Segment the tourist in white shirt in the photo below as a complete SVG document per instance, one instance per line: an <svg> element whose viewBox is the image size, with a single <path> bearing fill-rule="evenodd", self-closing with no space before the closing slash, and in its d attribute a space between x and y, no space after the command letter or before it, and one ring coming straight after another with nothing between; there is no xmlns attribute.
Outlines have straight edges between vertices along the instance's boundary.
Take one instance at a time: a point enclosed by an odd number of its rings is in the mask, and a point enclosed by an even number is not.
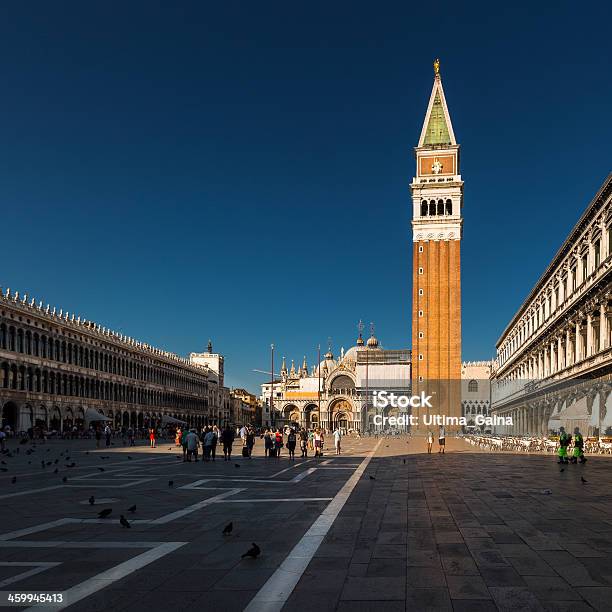
<svg viewBox="0 0 612 612"><path fill-rule="evenodd" d="M340 429L336 428L333 433L335 450L336 451L336 455L340 455L341 453L341 443L342 433Z"/></svg>

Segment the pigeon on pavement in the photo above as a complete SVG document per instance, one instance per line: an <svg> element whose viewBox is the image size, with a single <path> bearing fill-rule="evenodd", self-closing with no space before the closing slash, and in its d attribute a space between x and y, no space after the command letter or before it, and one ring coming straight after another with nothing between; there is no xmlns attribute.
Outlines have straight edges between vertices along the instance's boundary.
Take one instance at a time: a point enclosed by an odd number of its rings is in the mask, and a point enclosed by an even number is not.
<svg viewBox="0 0 612 612"><path fill-rule="evenodd" d="M240 557L242 558L249 557L255 559L258 557L261 552L260 548L259 547L256 543L252 543L252 547L245 553Z"/></svg>

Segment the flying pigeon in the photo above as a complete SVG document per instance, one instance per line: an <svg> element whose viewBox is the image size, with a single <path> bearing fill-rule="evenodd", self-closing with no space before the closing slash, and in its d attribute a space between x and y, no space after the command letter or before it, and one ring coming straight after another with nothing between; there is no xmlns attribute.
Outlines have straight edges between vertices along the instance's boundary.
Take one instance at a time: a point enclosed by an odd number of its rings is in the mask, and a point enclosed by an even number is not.
<svg viewBox="0 0 612 612"><path fill-rule="evenodd" d="M124 516L125 515L120 515L120 523L123 527L130 528L131 526L130 524Z"/></svg>

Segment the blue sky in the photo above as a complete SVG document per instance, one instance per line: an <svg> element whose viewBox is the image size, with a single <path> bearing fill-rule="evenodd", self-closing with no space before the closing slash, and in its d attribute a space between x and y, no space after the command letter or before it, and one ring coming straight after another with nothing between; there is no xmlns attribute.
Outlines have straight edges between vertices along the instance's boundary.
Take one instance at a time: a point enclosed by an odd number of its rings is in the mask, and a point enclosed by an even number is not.
<svg viewBox="0 0 612 612"><path fill-rule="evenodd" d="M0 217L2 260L0 283L181 355L204 348L209 337L226 357L227 383L256 390L264 377L250 370L269 368L269 342L276 342L279 356L314 361L317 343L348 347L356 340L358 319L375 322L378 338L387 349L410 346L411 276L410 182L415 170L413 156L433 82L432 60L439 55L445 91L461 153L465 186L463 260L463 359L491 358L497 338L610 170L612 88L610 71L612 45L608 30L612 9L599 5L513 3L506 9L488 3L324 2L126 3L43 2L5 6L0 31Z"/></svg>

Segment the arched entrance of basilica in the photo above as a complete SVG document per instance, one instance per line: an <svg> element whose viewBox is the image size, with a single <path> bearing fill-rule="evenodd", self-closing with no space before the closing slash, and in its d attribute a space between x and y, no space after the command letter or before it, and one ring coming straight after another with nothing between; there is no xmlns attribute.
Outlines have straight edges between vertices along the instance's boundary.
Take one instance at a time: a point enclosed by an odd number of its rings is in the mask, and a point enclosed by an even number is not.
<svg viewBox="0 0 612 612"><path fill-rule="evenodd" d="M301 425L300 424L300 412L298 407L292 404L290 404L283 407L282 411L283 417L283 425L298 429Z"/></svg>
<svg viewBox="0 0 612 612"><path fill-rule="evenodd" d="M319 427L319 417L318 406L315 404L307 404L304 409L304 427L307 429L313 429Z"/></svg>
<svg viewBox="0 0 612 612"><path fill-rule="evenodd" d="M329 428L333 430L336 426L344 429L345 433L350 429L354 429L355 425L353 421L353 407L350 401L344 398L334 401L331 405L329 411L330 417Z"/></svg>

